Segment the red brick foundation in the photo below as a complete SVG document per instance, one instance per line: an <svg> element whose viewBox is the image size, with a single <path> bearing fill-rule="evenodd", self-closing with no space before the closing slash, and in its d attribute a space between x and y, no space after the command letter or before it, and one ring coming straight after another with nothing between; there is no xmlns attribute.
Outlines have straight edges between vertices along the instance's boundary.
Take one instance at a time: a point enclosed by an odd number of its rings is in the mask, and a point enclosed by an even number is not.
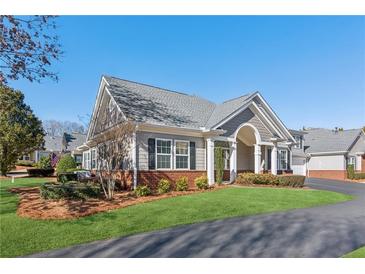
<svg viewBox="0 0 365 274"><path fill-rule="evenodd" d="M147 171L140 170L142 171L138 171L137 181L139 185L140 184L147 185L153 189L157 188L158 182L162 179L167 179L174 185L177 179L178 179L183 176L187 177L188 179L189 187L191 188L195 188L195 185L194 180L198 177L204 175L206 175L206 171L202 170L198 171L188 170L175 171L175 170L164 171L158 170L160 171L145 170Z"/></svg>
<svg viewBox="0 0 365 274"><path fill-rule="evenodd" d="M334 179L338 180L342 180L346 179L346 171L344 170L308 170L308 177L317 178Z"/></svg>

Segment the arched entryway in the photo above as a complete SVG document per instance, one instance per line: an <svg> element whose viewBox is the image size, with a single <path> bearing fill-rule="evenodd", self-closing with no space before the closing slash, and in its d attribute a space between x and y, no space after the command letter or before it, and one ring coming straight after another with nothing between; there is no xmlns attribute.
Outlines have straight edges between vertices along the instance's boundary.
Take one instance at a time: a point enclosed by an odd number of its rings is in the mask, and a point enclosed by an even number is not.
<svg viewBox="0 0 365 274"><path fill-rule="evenodd" d="M230 169L230 180L234 181L238 172L251 171L257 173L261 173L261 153L261 137L259 132L256 127L248 123L244 123L237 129L234 135L234 140L232 144L231 158L230 161L231 165Z"/></svg>

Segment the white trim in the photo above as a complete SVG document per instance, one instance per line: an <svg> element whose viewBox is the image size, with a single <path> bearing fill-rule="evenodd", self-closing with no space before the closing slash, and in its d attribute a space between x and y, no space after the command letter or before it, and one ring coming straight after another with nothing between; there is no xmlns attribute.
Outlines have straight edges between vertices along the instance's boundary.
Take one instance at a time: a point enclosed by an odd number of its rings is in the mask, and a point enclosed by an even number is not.
<svg viewBox="0 0 365 274"><path fill-rule="evenodd" d="M281 138L285 138L283 137L283 133L266 117L268 116L264 114L257 104L253 101L252 102L252 107L253 105L256 109L256 111L259 113L255 113L255 110L251 109L250 107L250 109L257 117L269 132L272 134L272 131L273 131L278 134ZM273 130L270 130L266 127L265 123L261 120L259 115L260 115L265 119L268 124L272 129Z"/></svg>
<svg viewBox="0 0 365 274"><path fill-rule="evenodd" d="M190 170L190 141L188 140L182 140L174 139L174 170ZM178 155L181 156L188 156L188 168L176 168L176 158ZM188 145L188 153L187 155L177 154L176 151L176 142L180 142L187 143Z"/></svg>
<svg viewBox="0 0 365 274"><path fill-rule="evenodd" d="M173 150L174 148L173 143L173 139L155 138L155 156L156 170L173 170L173 161L172 163L173 157ZM157 142L158 140L163 141L169 141L171 142L170 153L171 154L158 153L157 150ZM170 168L158 168L158 163L157 158L158 154L161 155L170 155Z"/></svg>
<svg viewBox="0 0 365 274"><path fill-rule="evenodd" d="M207 168L206 168L208 180L209 185L213 185L215 183L214 172L214 140L210 138L208 138L206 139L207 157Z"/></svg>
<svg viewBox="0 0 365 274"><path fill-rule="evenodd" d="M240 107L225 118L216 124L211 127L212 128L214 129L219 127L226 123L227 122L235 117L243 111L250 105L252 101L249 101L259 92L255 92L246 99L248 102Z"/></svg>
<svg viewBox="0 0 365 274"><path fill-rule="evenodd" d="M255 126L250 123L244 123L242 124L238 127L234 133L234 140L237 140L237 136L239 132L242 128L246 126L250 127L254 130L255 134L256 144L262 143L261 142L261 138L260 134L258 130Z"/></svg>
<svg viewBox="0 0 365 274"><path fill-rule="evenodd" d="M137 185L137 175L138 177L137 170L137 135L135 131L133 134L132 152L132 158L133 176L133 188L136 189Z"/></svg>
<svg viewBox="0 0 365 274"><path fill-rule="evenodd" d="M279 123L284 130L290 138L294 141L295 141L292 135L280 119L276 114L271 108L259 92L258 91L256 95L259 97L259 98L264 104L271 114Z"/></svg>
<svg viewBox="0 0 365 274"><path fill-rule="evenodd" d="M331 152L322 152L308 153L308 155L313 156L328 155L332 155L332 154L336 155L338 154L343 155L348 153L348 151L333 151Z"/></svg>

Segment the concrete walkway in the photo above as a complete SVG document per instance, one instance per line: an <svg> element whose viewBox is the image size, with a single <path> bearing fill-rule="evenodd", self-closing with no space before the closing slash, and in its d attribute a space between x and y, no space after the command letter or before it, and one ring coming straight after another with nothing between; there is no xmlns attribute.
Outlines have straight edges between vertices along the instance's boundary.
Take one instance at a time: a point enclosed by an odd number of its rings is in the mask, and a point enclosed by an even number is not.
<svg viewBox="0 0 365 274"><path fill-rule="evenodd" d="M339 257L348 252L365 245L365 184L360 184L328 180L310 179L306 182L308 187L333 191L349 194L357 196L354 200L337 204L313 208L293 210L288 212L258 215L249 217L240 217L177 227L159 231L100 241L32 255L31 257Z"/></svg>

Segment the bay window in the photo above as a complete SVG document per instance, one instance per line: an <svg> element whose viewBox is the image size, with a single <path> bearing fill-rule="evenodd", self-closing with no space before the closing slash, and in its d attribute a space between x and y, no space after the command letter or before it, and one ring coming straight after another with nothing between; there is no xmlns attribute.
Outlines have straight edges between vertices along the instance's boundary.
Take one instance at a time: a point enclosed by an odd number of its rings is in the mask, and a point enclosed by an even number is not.
<svg viewBox="0 0 365 274"><path fill-rule="evenodd" d="M178 169L189 169L189 141L175 141L175 168Z"/></svg>
<svg viewBox="0 0 365 274"><path fill-rule="evenodd" d="M156 139L156 155L157 169L171 169L171 163L172 157L171 144L172 144L171 140L161 139Z"/></svg>

